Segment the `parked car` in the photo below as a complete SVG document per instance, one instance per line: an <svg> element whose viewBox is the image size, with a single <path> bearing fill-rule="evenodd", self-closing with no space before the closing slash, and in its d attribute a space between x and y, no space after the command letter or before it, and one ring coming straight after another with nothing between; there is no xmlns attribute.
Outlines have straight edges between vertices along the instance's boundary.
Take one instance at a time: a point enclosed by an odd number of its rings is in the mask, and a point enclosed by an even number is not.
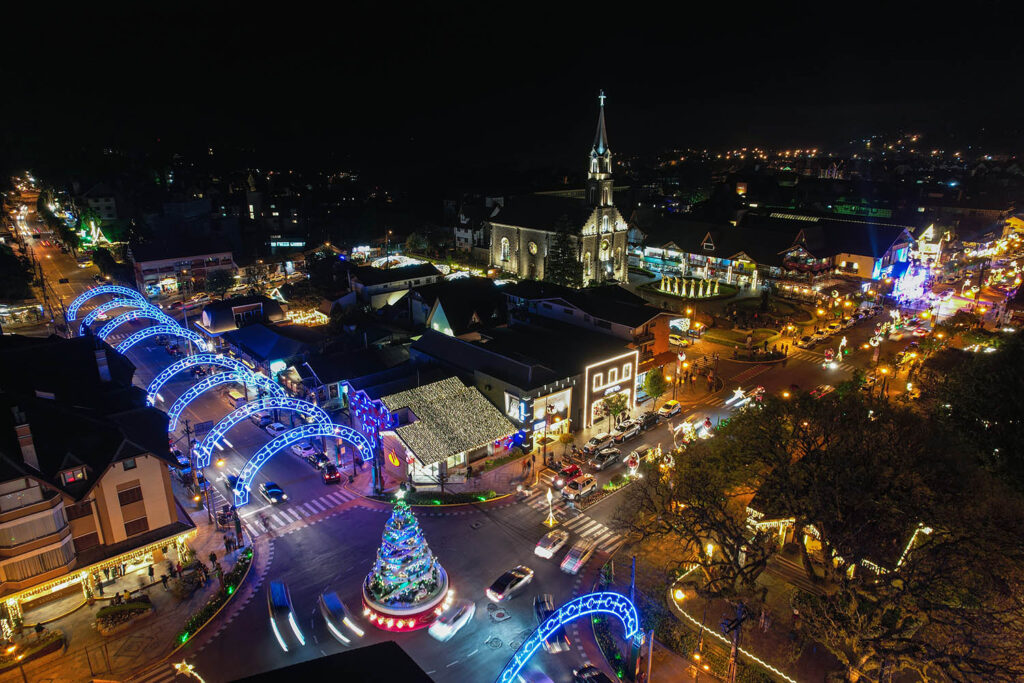
<svg viewBox="0 0 1024 683"><path fill-rule="evenodd" d="M589 455L607 446L611 443L612 439L611 434L603 432L594 436L584 445L583 450L584 453Z"/></svg>
<svg viewBox="0 0 1024 683"><path fill-rule="evenodd" d="M813 348L818 341L809 335L803 335L795 344L796 347L804 349L808 349Z"/></svg>
<svg viewBox="0 0 1024 683"><path fill-rule="evenodd" d="M591 540L581 539L575 543L565 556L560 566L562 571L572 574L577 574L593 553L596 547L596 543Z"/></svg>
<svg viewBox="0 0 1024 683"><path fill-rule="evenodd" d="M599 471L621 460L621 452L618 448L608 447L599 451L591 457L588 461L589 466Z"/></svg>
<svg viewBox="0 0 1024 683"><path fill-rule="evenodd" d="M475 613L475 603L470 600L458 600L434 620L428 630L429 635L442 642L449 640L454 635L464 626L471 621Z"/></svg>
<svg viewBox="0 0 1024 683"><path fill-rule="evenodd" d="M342 478L341 472L338 469L333 463L327 463L320 470L324 484L340 483Z"/></svg>
<svg viewBox="0 0 1024 683"><path fill-rule="evenodd" d="M319 452L310 442L301 442L290 447L292 451L297 456L305 458L318 453Z"/></svg>
<svg viewBox="0 0 1024 683"><path fill-rule="evenodd" d="M523 565L519 565L503 574L486 590L487 597L494 602L498 603L512 596L521 590L532 580L534 573L532 569Z"/></svg>
<svg viewBox="0 0 1024 683"><path fill-rule="evenodd" d="M587 475L581 475L566 484L562 491L563 498L571 500L577 500L596 491L596 481L593 476Z"/></svg>
<svg viewBox="0 0 1024 683"><path fill-rule="evenodd" d="M855 315L848 318L843 321L843 328L850 328L854 326L858 321L858 319Z"/></svg>
<svg viewBox="0 0 1024 683"><path fill-rule="evenodd" d="M681 404L675 400L670 400L665 402L658 412L661 417L668 418L681 412Z"/></svg>
<svg viewBox="0 0 1024 683"><path fill-rule="evenodd" d="M238 482L238 476L230 475L225 477L224 481L225 483L225 487L228 493L234 495Z"/></svg>
<svg viewBox="0 0 1024 683"><path fill-rule="evenodd" d="M659 420L659 415L653 411L649 411L644 413L638 418L639 424L642 430L645 431L657 425Z"/></svg>
<svg viewBox="0 0 1024 683"><path fill-rule="evenodd" d="M274 422L264 427L264 428L272 437L276 437L288 430L288 427L281 423L277 422Z"/></svg>
<svg viewBox="0 0 1024 683"><path fill-rule="evenodd" d="M556 610L552 594L542 594L536 596L534 600L534 610L536 621L538 627L546 621ZM543 646L546 651L553 654L568 651L570 647L570 642L563 626L559 626L543 643Z"/></svg>
<svg viewBox="0 0 1024 683"><path fill-rule="evenodd" d="M813 333L811 337L812 341L816 343L825 339L829 336L828 332L824 330L820 330Z"/></svg>
<svg viewBox="0 0 1024 683"><path fill-rule="evenodd" d="M259 427L264 428L272 423L273 423L273 418L268 412L257 412L250 415L250 420Z"/></svg>
<svg viewBox="0 0 1024 683"><path fill-rule="evenodd" d="M840 331L842 327L841 323L837 322L832 322L827 325L826 330L829 335L834 334Z"/></svg>
<svg viewBox="0 0 1024 683"><path fill-rule="evenodd" d="M316 452L310 455L309 455L304 458L311 466L318 470L322 469L326 465L331 464L329 459L326 455Z"/></svg>
<svg viewBox="0 0 1024 683"><path fill-rule="evenodd" d="M626 420L617 426L612 432L612 438L614 442L619 443L639 435L640 431L640 424L638 420Z"/></svg>
<svg viewBox="0 0 1024 683"><path fill-rule="evenodd" d="M675 346L682 346L684 347L689 345L689 341L683 336L678 334L671 333L669 336L669 341L670 345Z"/></svg>
<svg viewBox="0 0 1024 683"><path fill-rule="evenodd" d="M535 554L541 558L549 559L568 541L569 533L562 529L555 529L546 534L538 542L535 548Z"/></svg>
<svg viewBox="0 0 1024 683"><path fill-rule="evenodd" d="M67 284L69 283L69 279L67 278L59 278L58 283L61 284Z"/></svg>
<svg viewBox="0 0 1024 683"><path fill-rule="evenodd" d="M553 481L555 488L560 490L568 482L582 474L582 470L577 464L567 464L558 472Z"/></svg>
<svg viewBox="0 0 1024 683"><path fill-rule="evenodd" d="M261 484L259 488L259 491L264 498L266 498L269 503L276 504L288 500L288 496L279 485L272 481L268 481Z"/></svg>

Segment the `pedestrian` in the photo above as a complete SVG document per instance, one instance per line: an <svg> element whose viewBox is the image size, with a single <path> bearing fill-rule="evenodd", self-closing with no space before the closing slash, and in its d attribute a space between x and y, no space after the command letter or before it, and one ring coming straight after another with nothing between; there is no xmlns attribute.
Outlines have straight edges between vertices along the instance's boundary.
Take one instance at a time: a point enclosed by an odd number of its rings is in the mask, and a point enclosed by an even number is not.
<svg viewBox="0 0 1024 683"><path fill-rule="evenodd" d="M161 582L165 591L169 590L168 587L168 578L167 574L161 574Z"/></svg>
<svg viewBox="0 0 1024 683"><path fill-rule="evenodd" d="M181 564L180 559L176 565L176 569L178 574L181 574L183 567L182 562Z"/></svg>
<svg viewBox="0 0 1024 683"><path fill-rule="evenodd" d="M172 578L176 576L176 572L174 564L169 560L167 562L167 572Z"/></svg>
<svg viewBox="0 0 1024 683"><path fill-rule="evenodd" d="M110 580L110 568L106 566L103 570L106 580Z"/></svg>
<svg viewBox="0 0 1024 683"><path fill-rule="evenodd" d="M230 539L228 534L224 534L223 541L225 549L225 554L231 553L231 544Z"/></svg>
<svg viewBox="0 0 1024 683"><path fill-rule="evenodd" d="M100 581L97 581L97 589L100 596L103 597L104 595L103 583L102 580L98 580Z"/></svg>
<svg viewBox="0 0 1024 683"><path fill-rule="evenodd" d="M768 348L768 342L766 339L763 343L763 347L765 352L767 352Z"/></svg>
<svg viewBox="0 0 1024 683"><path fill-rule="evenodd" d="M536 462L536 455L534 454L531 458L531 468Z"/></svg>
<svg viewBox="0 0 1024 683"><path fill-rule="evenodd" d="M126 604L127 603L131 601L131 594L129 590L125 588L123 596L123 600Z"/></svg>

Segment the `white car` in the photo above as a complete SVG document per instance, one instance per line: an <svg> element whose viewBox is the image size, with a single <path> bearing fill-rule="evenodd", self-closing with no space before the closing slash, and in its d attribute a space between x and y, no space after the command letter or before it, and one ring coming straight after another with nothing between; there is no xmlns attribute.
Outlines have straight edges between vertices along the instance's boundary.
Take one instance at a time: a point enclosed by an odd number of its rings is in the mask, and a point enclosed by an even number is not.
<svg viewBox="0 0 1024 683"><path fill-rule="evenodd" d="M613 441L617 443L621 443L627 439L637 436L640 432L640 423L636 420L626 420L616 427L612 432Z"/></svg>
<svg viewBox="0 0 1024 683"><path fill-rule="evenodd" d="M540 557L547 559L552 558L568 540L570 534L566 531L561 529L556 529L543 536L537 544L535 548L535 554Z"/></svg>
<svg viewBox="0 0 1024 683"><path fill-rule="evenodd" d="M276 437L288 430L288 427L279 422L275 422L266 426L265 429L271 436Z"/></svg>
<svg viewBox="0 0 1024 683"><path fill-rule="evenodd" d="M291 446L292 452L296 455L303 458L310 457L314 457L318 454L318 450L309 443L308 442L304 442Z"/></svg>
<svg viewBox="0 0 1024 683"><path fill-rule="evenodd" d="M795 342L795 346L802 349L807 349L811 348L816 344L816 340L809 335L805 335Z"/></svg>
<svg viewBox="0 0 1024 683"><path fill-rule="evenodd" d="M583 450L588 455L610 445L612 438L610 434L602 432L593 437L584 445Z"/></svg>
<svg viewBox="0 0 1024 683"><path fill-rule="evenodd" d="M573 574L577 574L582 567L592 555L596 547L596 542L585 540L580 540L568 551L560 566L561 570L567 573Z"/></svg>
<svg viewBox="0 0 1024 683"><path fill-rule="evenodd" d="M664 403L657 413L661 416L667 418L677 414L681 412L681 404L675 400L669 400Z"/></svg>
<svg viewBox="0 0 1024 683"><path fill-rule="evenodd" d="M448 640L453 636L464 626L471 621L475 613L475 602L468 600L458 600L438 617L428 629L428 633L437 640L443 642Z"/></svg>

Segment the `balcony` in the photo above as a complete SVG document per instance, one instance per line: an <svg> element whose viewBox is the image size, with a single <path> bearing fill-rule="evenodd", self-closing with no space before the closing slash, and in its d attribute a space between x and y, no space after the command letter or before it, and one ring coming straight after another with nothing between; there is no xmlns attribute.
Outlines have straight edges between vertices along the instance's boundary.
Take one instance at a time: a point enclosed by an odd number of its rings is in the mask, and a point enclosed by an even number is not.
<svg viewBox="0 0 1024 683"><path fill-rule="evenodd" d="M645 332L634 336L633 341L637 344L643 344L655 341L655 336L653 332Z"/></svg>
<svg viewBox="0 0 1024 683"><path fill-rule="evenodd" d="M54 490L45 491L37 488L38 494L28 497L22 498L20 502L12 498L0 497L0 524L53 508L62 503L62 498L58 492Z"/></svg>
<svg viewBox="0 0 1024 683"><path fill-rule="evenodd" d="M65 540L71 533L71 529L70 524L65 523L63 527L33 539L28 540L11 545L0 545L0 559L6 559L16 557L38 549L45 546Z"/></svg>

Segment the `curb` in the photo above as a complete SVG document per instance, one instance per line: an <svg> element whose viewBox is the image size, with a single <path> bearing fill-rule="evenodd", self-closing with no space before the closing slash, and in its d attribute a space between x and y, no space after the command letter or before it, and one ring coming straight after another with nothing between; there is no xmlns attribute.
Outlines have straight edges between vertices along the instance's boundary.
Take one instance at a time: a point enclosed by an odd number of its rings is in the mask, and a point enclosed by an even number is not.
<svg viewBox="0 0 1024 683"><path fill-rule="evenodd" d="M499 495L485 501L479 501L475 503L462 503L429 505L425 504L409 504L410 507L417 508L439 508L468 507L476 509L489 504L504 500L516 494L511 492ZM353 493L368 502L386 506L390 504L351 488L346 485L344 489Z"/></svg>

